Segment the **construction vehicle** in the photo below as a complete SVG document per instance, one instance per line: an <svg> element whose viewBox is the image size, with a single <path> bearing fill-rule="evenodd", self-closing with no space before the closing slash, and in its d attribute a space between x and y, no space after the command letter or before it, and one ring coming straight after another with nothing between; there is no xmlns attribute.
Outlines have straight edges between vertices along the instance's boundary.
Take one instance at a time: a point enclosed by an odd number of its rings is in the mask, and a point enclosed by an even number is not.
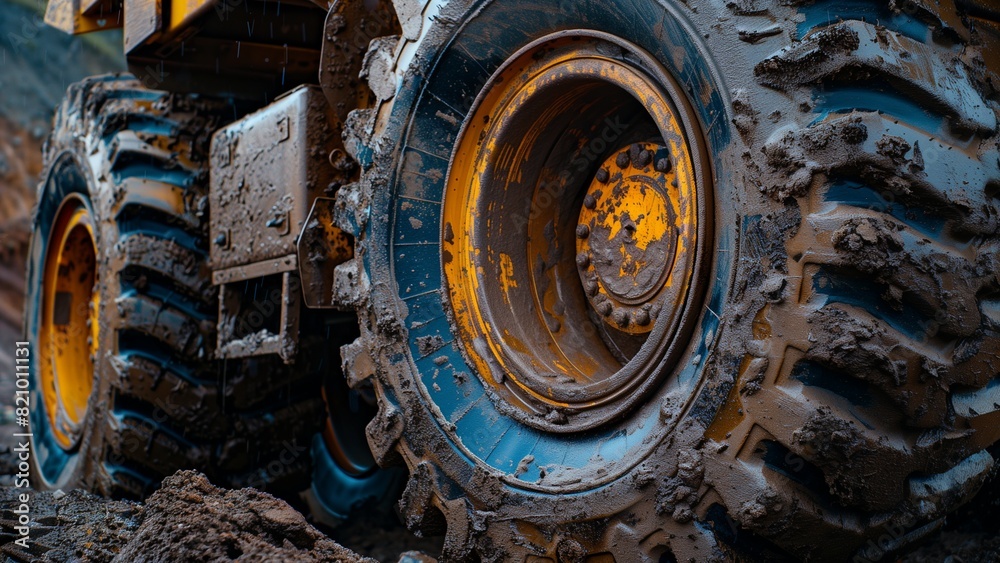
<svg viewBox="0 0 1000 563"><path fill-rule="evenodd" d="M317 519L331 521L392 506L415 533L445 535L441 560L536 561L878 560L927 536L990 481L1000 449L1000 166L998 142L1000 10L986 0L779 1L353 0L50 0L45 21L72 34L122 27L130 75L96 77L71 87L54 120L34 223L25 332L32 345L34 484L42 488L86 487L109 495L142 497L177 468L199 468L218 483L304 493Z"/></svg>

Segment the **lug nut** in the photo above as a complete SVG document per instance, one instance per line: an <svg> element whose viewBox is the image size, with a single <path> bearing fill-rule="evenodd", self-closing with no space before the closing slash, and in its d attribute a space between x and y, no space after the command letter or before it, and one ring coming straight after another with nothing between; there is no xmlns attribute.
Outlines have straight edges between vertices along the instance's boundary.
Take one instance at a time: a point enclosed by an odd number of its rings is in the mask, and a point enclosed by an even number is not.
<svg viewBox="0 0 1000 563"><path fill-rule="evenodd" d="M591 194L587 194L584 199L583 204L586 208L592 210L596 208L597 201L595 197ZM600 177L597 178L600 179Z"/></svg>
<svg viewBox="0 0 1000 563"><path fill-rule="evenodd" d="M628 148L630 158L633 163L637 163L639 155L642 149L641 145L637 144L633 144Z"/></svg>
<svg viewBox="0 0 1000 563"><path fill-rule="evenodd" d="M649 312L641 309L635 313L635 323L639 326L646 326L650 323L650 319Z"/></svg>
<svg viewBox="0 0 1000 563"><path fill-rule="evenodd" d="M609 316L613 311L613 304L609 301L604 301L596 305L597 312L604 316Z"/></svg>
<svg viewBox="0 0 1000 563"><path fill-rule="evenodd" d="M613 319L616 324L623 328L628 326L629 322L629 315L627 311L623 309L619 309L614 312Z"/></svg>
<svg viewBox="0 0 1000 563"><path fill-rule="evenodd" d="M650 162L651 158L651 153L647 150L641 150L638 154L636 159L633 160L636 162L637 167L641 168L646 166Z"/></svg>
<svg viewBox="0 0 1000 563"><path fill-rule="evenodd" d="M609 181L610 175L607 169L602 168L597 171L596 176L597 180L602 183L606 183Z"/></svg>
<svg viewBox="0 0 1000 563"><path fill-rule="evenodd" d="M590 280L585 283L584 287L586 294L590 297L594 297L598 293L599 287L596 281Z"/></svg>
<svg viewBox="0 0 1000 563"><path fill-rule="evenodd" d="M582 252L577 255L576 260L577 265L581 268L587 268L590 264L590 256L586 253Z"/></svg>
<svg viewBox="0 0 1000 563"><path fill-rule="evenodd" d="M629 164L630 160L628 152L620 152L616 158L616 165L620 168L625 169Z"/></svg>
<svg viewBox="0 0 1000 563"><path fill-rule="evenodd" d="M654 166L657 171L664 173L666 173L670 171L672 167L670 159L668 157L664 157L657 160Z"/></svg>
<svg viewBox="0 0 1000 563"><path fill-rule="evenodd" d="M585 224L579 224L576 229L576 236L581 239L585 239L589 236L590 232L589 227Z"/></svg>

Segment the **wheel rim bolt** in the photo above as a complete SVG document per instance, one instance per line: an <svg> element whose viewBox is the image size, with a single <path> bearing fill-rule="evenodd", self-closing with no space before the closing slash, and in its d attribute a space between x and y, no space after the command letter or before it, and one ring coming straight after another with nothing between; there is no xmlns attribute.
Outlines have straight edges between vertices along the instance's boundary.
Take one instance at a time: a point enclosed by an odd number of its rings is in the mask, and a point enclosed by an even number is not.
<svg viewBox="0 0 1000 563"><path fill-rule="evenodd" d="M597 202L596 198L592 194L588 194L585 198L583 202L584 206L588 209L592 210L596 208Z"/></svg>
<svg viewBox="0 0 1000 563"><path fill-rule="evenodd" d="M622 309L614 311L613 319L618 326L623 327L627 327L629 323L629 316L628 312Z"/></svg>
<svg viewBox="0 0 1000 563"><path fill-rule="evenodd" d="M609 316L613 311L613 304L609 301L603 301L597 305L597 311L603 316Z"/></svg>
<svg viewBox="0 0 1000 563"><path fill-rule="evenodd" d="M596 174L596 178L599 182L603 183L607 183L610 179L610 175L607 169L601 167Z"/></svg>
<svg viewBox="0 0 1000 563"><path fill-rule="evenodd" d="M660 305L656 305L650 309L649 313L650 319L654 319L658 318L659 312L660 314L661 306Z"/></svg>
<svg viewBox="0 0 1000 563"><path fill-rule="evenodd" d="M637 166L641 168L646 166L650 161L652 157L648 150L641 150L638 154L636 159L634 159Z"/></svg>
<svg viewBox="0 0 1000 563"><path fill-rule="evenodd" d="M629 157L628 152L620 152L616 158L616 165L620 168L625 168L629 165L630 161Z"/></svg>
<svg viewBox="0 0 1000 563"><path fill-rule="evenodd" d="M589 266L590 262L590 258L588 254L582 252L577 255L576 260L577 265L581 268L585 268Z"/></svg>
<svg viewBox="0 0 1000 563"><path fill-rule="evenodd" d="M670 171L672 167L670 159L666 157L657 160L654 166L656 170L660 172L665 173Z"/></svg>
<svg viewBox="0 0 1000 563"><path fill-rule="evenodd" d="M639 309L635 315L635 321L637 325L642 326L647 326L651 320L648 311Z"/></svg>
<svg viewBox="0 0 1000 563"><path fill-rule="evenodd" d="M576 236L581 239L585 239L590 235L590 230L588 226L584 224L579 224L576 229Z"/></svg>

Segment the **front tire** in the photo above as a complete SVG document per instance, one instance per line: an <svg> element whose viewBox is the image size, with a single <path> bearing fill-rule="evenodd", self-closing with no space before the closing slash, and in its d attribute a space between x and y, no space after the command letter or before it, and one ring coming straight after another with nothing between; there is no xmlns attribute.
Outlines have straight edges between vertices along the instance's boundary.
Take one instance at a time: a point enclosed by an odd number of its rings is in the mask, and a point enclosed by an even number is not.
<svg viewBox="0 0 1000 563"><path fill-rule="evenodd" d="M996 403L989 404L997 383L997 182L996 110L969 36L931 13L817 3L802 8L734 2L693 7L674 3L449 2L422 41L374 41L367 61L402 61L395 69L373 65L367 75L385 99L380 110L355 112L347 144L366 171L359 186L341 191L342 225L357 236L356 262L340 267L344 305L357 304L363 335L346 360L354 381L371 380L379 396L379 413L369 427L369 441L380 463L405 462L412 475L400 505L410 529L428 534L446 529L445 560L707 560L733 557L876 560L940 527L944 515L972 497L991 472L998 433ZM566 327L563 317L593 291L573 269L511 253L560 242L560 221L583 215L589 181L570 174L555 204L565 209L532 231L532 192L515 186L561 176L546 162L529 169L535 151L562 157L589 144L558 143L589 129L571 120L596 108L628 105L618 99L586 99L590 105L562 103L574 90L550 90L548 99L506 89L564 61L559 40L585 44L597 29L613 38L586 57L618 61L664 90L681 92L670 103L694 116L683 129L689 147L703 143L711 161L695 181L708 216L695 283L677 309L679 326L655 358L644 342L623 353L622 366L652 356L656 366L618 410L587 416L583 405L536 407L566 390L535 385L520 395L511 385L577 375L533 346ZM574 322L635 322L643 307L606 306L607 297ZM512 301L518 290L563 283L557 297ZM470 198L467 229L447 209L455 198ZM604 145L587 171L628 147ZM509 129L522 134L492 135L521 112L530 117ZM676 137L664 119L650 114L662 140ZM474 159L465 153L492 144L499 157ZM569 126L532 129L562 111ZM511 205L528 209L524 226L511 225ZM627 350L626 337L603 335L601 340ZM456 291L456 276L474 281ZM656 77L659 67L679 89ZM649 128L628 142L647 142ZM579 339L589 350L602 341ZM523 330L537 316L540 329Z"/></svg>

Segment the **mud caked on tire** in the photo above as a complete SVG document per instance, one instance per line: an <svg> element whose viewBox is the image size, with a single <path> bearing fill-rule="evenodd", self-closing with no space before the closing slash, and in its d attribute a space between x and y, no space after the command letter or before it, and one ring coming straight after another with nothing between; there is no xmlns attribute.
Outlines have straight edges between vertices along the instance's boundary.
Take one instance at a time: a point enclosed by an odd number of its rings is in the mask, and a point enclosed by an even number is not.
<svg viewBox="0 0 1000 563"><path fill-rule="evenodd" d="M940 527L946 514L972 497L992 471L998 436L998 170L996 77L983 63L981 40L961 13L937 14L918 3L672 2L430 2L422 16L400 2L403 36L373 40L364 72L381 106L352 113L346 144L365 169L360 183L340 190L340 225L357 237L356 259L338 268L342 304L358 306L362 336L344 350L349 382L372 381L380 411L367 430L379 463L405 462L412 475L399 506L411 530L446 534L443 559L534 561L696 561L742 557L753 559L877 560Z"/></svg>
<svg viewBox="0 0 1000 563"><path fill-rule="evenodd" d="M309 474L309 439L323 411L315 390L267 365L264 360L222 365L213 360L218 302L207 264L208 208L208 150L211 133L235 112L231 106L212 99L148 90L128 74L92 78L71 86L55 117L54 128L45 147L45 168L34 217L24 335L31 347L32 478L36 487L48 489L82 486L107 495L141 497L152 491L163 477L181 468L200 468L216 483L278 489L284 483L301 488Z"/></svg>

